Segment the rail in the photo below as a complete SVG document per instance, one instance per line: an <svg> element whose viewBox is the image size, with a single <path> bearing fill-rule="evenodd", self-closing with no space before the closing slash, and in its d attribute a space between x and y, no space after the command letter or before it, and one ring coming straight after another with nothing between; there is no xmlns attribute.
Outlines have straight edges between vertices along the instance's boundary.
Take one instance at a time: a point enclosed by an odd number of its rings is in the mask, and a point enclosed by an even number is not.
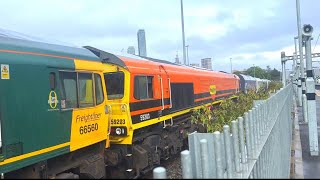
<svg viewBox="0 0 320 180"><path fill-rule="evenodd" d="M229 125L225 125L223 132L205 133L193 133L188 136L189 145L189 150L181 151L181 157L182 175L183 179L194 178L281 178L290 178L291 141L292 139L292 126L293 88L291 83L277 92L266 100L256 101L253 108L244 114L244 117L240 117L231 123L231 133ZM158 167L153 170L153 176L155 179L166 178L166 170L162 167Z"/></svg>

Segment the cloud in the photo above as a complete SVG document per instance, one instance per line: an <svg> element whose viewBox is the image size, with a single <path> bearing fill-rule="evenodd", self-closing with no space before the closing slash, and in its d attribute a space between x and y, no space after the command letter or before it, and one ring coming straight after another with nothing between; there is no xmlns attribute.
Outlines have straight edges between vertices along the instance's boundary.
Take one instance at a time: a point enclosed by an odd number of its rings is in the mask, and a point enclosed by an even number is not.
<svg viewBox="0 0 320 180"><path fill-rule="evenodd" d="M145 29L148 56L161 59L165 59L173 62L178 50L179 57L182 61L181 9L179 0L156 0L152 1L146 0L97 0L93 1L81 0L73 1L57 0L53 1L31 0L26 1L16 0L0 1L0 27L39 37L59 40L80 46L88 45L109 51L120 52L123 48L126 53L127 46L134 45L137 53L137 32L140 28ZM210 57L214 58L214 67L218 70L229 71L229 58L232 57L234 62L234 69L246 68L254 63L265 67L267 63L272 67L281 67L279 53L282 49L293 46L293 38L297 33L295 2L288 0L263 0L259 1L245 0L240 1L236 0L220 1L204 0L200 1L184 0L184 18L186 45L188 45L190 63L200 62L201 58ZM313 46L320 31L319 13L317 13L320 1L305 0L301 2L301 24L311 23L315 28ZM293 53L293 49L288 49L287 54Z"/></svg>

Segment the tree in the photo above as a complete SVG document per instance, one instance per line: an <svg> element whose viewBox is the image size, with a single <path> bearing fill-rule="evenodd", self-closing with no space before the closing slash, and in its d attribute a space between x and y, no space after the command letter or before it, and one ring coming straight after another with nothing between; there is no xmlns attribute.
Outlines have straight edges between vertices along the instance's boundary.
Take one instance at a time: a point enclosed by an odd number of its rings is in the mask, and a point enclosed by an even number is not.
<svg viewBox="0 0 320 180"><path fill-rule="evenodd" d="M240 74L244 74L243 73L242 71L237 71L237 70L232 73L238 75Z"/></svg>
<svg viewBox="0 0 320 180"><path fill-rule="evenodd" d="M267 79L277 81L281 80L280 79L280 71L279 71L276 69L271 70L270 66L267 66L266 69L263 69L258 66L253 66L255 67L251 67L246 70L240 71L236 71L233 73L237 75L241 74L250 75L250 76L262 79Z"/></svg>
<svg viewBox="0 0 320 180"><path fill-rule="evenodd" d="M270 75L271 69L269 65L268 65L266 70L266 74L267 78L265 78L271 80L271 73Z"/></svg>
<svg viewBox="0 0 320 180"><path fill-rule="evenodd" d="M280 71L278 71L278 70L274 68L274 69L270 71L270 78L271 76L270 80L279 81L280 79Z"/></svg>
<svg viewBox="0 0 320 180"><path fill-rule="evenodd" d="M267 75L266 71L258 66L253 66L255 67L249 67L251 68L247 69L247 72L246 70L247 74L253 77L264 79L267 79Z"/></svg>

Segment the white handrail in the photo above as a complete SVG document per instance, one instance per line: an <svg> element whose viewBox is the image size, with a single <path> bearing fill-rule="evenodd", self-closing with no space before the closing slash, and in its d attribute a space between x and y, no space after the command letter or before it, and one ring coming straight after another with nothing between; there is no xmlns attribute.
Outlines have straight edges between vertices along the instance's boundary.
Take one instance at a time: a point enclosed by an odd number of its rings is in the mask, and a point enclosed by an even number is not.
<svg viewBox="0 0 320 180"><path fill-rule="evenodd" d="M170 89L169 92L170 98L169 96L170 100L170 108L172 108L172 104L171 93L171 82L170 78L168 78L169 88Z"/></svg>
<svg viewBox="0 0 320 180"><path fill-rule="evenodd" d="M164 98L163 95L164 97L163 92L163 86L162 77L160 77L161 88L161 92L162 104L162 110L164 110Z"/></svg>

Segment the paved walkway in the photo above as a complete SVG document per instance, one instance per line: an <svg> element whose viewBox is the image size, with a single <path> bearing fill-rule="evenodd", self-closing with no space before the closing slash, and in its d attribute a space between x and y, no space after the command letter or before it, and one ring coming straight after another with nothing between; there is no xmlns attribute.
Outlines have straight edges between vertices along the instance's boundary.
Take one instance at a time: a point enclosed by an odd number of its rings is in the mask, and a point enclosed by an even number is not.
<svg viewBox="0 0 320 180"><path fill-rule="evenodd" d="M309 143L308 124L304 123L303 120L303 114L302 109L301 107L297 107L295 122L293 141L294 157L294 169L295 167L294 176L290 178L301 179L301 178L308 179L319 179L320 177L320 156L311 156L310 154ZM320 131L319 127L320 123L320 97L316 96L317 117L318 131L318 140L320 136ZM318 94L320 95L317 91L317 96Z"/></svg>

